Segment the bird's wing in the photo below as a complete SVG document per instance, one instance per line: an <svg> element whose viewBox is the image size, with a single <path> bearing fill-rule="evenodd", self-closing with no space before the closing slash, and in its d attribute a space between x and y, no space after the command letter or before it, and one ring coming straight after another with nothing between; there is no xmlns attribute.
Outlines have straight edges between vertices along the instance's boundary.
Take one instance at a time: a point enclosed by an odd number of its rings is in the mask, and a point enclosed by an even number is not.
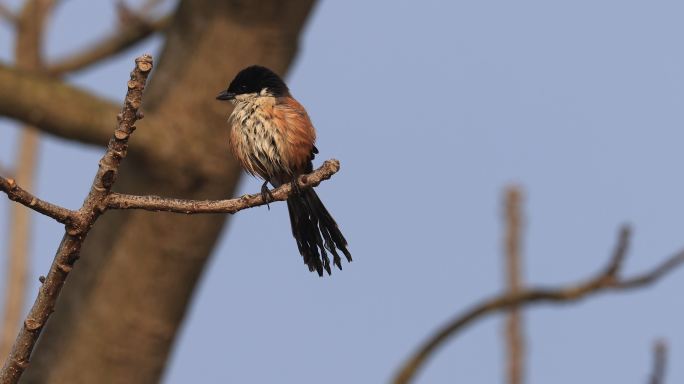
<svg viewBox="0 0 684 384"><path fill-rule="evenodd" d="M310 165L314 154L318 152L314 145L316 134L312 123L304 107L292 97L280 97L274 108L274 116L276 125L284 142L282 146L281 154L282 158L286 161L289 168L298 173L306 172Z"/></svg>

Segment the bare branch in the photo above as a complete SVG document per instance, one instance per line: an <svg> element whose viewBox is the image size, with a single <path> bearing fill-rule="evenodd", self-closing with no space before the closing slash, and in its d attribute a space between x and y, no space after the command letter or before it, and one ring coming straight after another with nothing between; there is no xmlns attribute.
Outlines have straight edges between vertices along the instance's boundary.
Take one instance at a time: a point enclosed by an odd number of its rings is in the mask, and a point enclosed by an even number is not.
<svg viewBox="0 0 684 384"><path fill-rule="evenodd" d="M114 193L110 193L104 202L104 209L142 209L152 211L162 211L189 214L214 213L235 213L241 210L266 204L261 194L245 195L239 198L223 200L188 200L150 196L140 196ZM76 212L67 209L44 201L37 198L17 185L13 179L8 179L0 176L0 190L6 193L10 199L52 218L61 223L67 224L71 222ZM322 181L330 179L341 168L338 160L332 159L326 161L316 170L311 174L300 176L298 180L300 188L308 188L318 186ZM292 192L292 185L288 183L273 190L272 195L274 201L285 201Z"/></svg>
<svg viewBox="0 0 684 384"><path fill-rule="evenodd" d="M36 127L47 133L81 142L93 144L105 143L111 131L111 122L104 117L110 117L118 113L116 105L56 79L52 79L41 75L7 67L0 65L0 100L0 114L18 120Z"/></svg>
<svg viewBox="0 0 684 384"><path fill-rule="evenodd" d="M214 213L235 213L241 210L266 204L261 194L245 195L239 198L224 200L186 200L160 197L156 196L139 196L111 193L107 201L107 209L142 209L152 211L163 211L187 214ZM323 181L328 179L334 174L339 171L340 165L338 160L332 159L324 162L322 166L310 174L299 177L298 182L301 188L315 187ZM272 194L274 201L285 201L292 192L292 185L288 183L273 190Z"/></svg>
<svg viewBox="0 0 684 384"><path fill-rule="evenodd" d="M152 68L152 57L145 55L136 59L136 66L131 75L131 79L128 83L128 90L122 111L118 116L119 123L114 135L110 141L106 153L100 161L100 165L91 189L82 206L69 224L53 262L35 301L23 325L8 357L0 373L0 384L16 384L28 365L31 353L42 330L54 308L58 296L68 275L79 256L80 250L89 230L105 208L105 200L117 177L118 169L122 159L126 156L128 145L128 138L135 128L134 124L142 115L138 113L147 76Z"/></svg>
<svg viewBox="0 0 684 384"><path fill-rule="evenodd" d="M27 365L32 350L42 330L54 308L57 298L68 275L79 256L82 245L90 229L98 218L108 209L142 209L189 213L232 213L246 208L265 204L262 195L247 195L236 199L216 201L205 201L170 199L153 196L137 196L111 193L111 189L117 177L119 165L128 150L128 138L135 128L134 123L143 116L138 110L142 101L142 93L148 74L152 67L152 58L146 55L136 59L136 66L128 83L128 91L122 112L118 116L119 124L104 156L100 161L100 166L90 191L81 208L75 212L40 201L25 191L19 188L13 180L0 178L0 190L5 191L10 197L34 209L40 210L65 223L67 229L48 274L44 279L37 298L18 335L11 352L0 374L0 384L16 384ZM302 189L312 187L329 178L339 170L339 161L330 159L312 174L300 176L297 181ZM293 186L289 184L275 189L272 193L274 200L285 200L293 190Z"/></svg>
<svg viewBox="0 0 684 384"><path fill-rule="evenodd" d="M46 70L49 75L58 76L81 70L128 49L156 33L165 29L171 23L171 16L167 15L156 20L152 21L141 20L137 22L129 23L110 35L96 42L79 52L58 60L54 63L48 66Z"/></svg>
<svg viewBox="0 0 684 384"><path fill-rule="evenodd" d="M649 384L664 384L665 373L666 369L667 353L667 344L663 340L659 340L654 343L653 354L653 366L651 376L649 380Z"/></svg>
<svg viewBox="0 0 684 384"><path fill-rule="evenodd" d="M606 268L602 273L602 275L607 276L616 276L616 275L622 266L622 264L626 256L627 251L629 247L629 241L631 237L631 230L629 226L623 225L620 230L617 244L615 248L612 256Z"/></svg>
<svg viewBox="0 0 684 384"><path fill-rule="evenodd" d="M54 204L39 199L17 185L16 181L13 179L8 179L0 176L0 191L6 193L9 199L17 202L37 212L52 218L61 223L66 224L75 212Z"/></svg>
<svg viewBox="0 0 684 384"><path fill-rule="evenodd" d="M23 69L36 70L40 69L42 62L42 54L41 56L44 29L55 4L55 0L27 0L18 16L17 23L17 42L15 52L18 66Z"/></svg>
<svg viewBox="0 0 684 384"><path fill-rule="evenodd" d="M521 244L523 220L521 210L522 191L517 187L508 187L505 193L505 209L506 231L505 239L506 271L507 287L510 294L517 294L521 289ZM522 327L522 318L520 309L516 305L509 310L506 322L505 330L508 361L508 384L523 384L523 364L525 349Z"/></svg>
<svg viewBox="0 0 684 384"><path fill-rule="evenodd" d="M605 272L584 282L559 288L548 288L527 289L514 294L505 294L482 301L449 322L428 339L405 363L394 379L394 384L403 384L411 382L418 371L427 360L443 343L463 330L470 324L486 315L509 309L514 306L528 305L536 302L559 303L567 303L577 301L604 291L625 291L641 287L652 283L663 277L684 262L684 250L681 250L651 270L631 278L618 280L619 268L613 276ZM627 253L618 251L621 247L625 247L628 242L622 231L615 254Z"/></svg>

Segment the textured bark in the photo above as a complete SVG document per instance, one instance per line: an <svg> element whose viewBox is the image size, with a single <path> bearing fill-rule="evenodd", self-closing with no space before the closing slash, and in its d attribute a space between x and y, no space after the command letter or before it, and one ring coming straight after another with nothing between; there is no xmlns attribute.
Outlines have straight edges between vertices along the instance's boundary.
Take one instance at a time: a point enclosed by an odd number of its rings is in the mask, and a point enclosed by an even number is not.
<svg viewBox="0 0 684 384"><path fill-rule="evenodd" d="M151 383L158 381L192 292L226 219L224 215L195 216L151 215L146 212L110 212L97 223L85 244L81 257L57 304L57 310L45 330L22 382L29 383ZM287 69L296 51L299 33L313 4L312 0L290 1L189 1L182 1L167 34L167 42L145 97L146 126L140 129L131 145L131 155L121 167L116 189L126 193L149 194L200 199L217 199L231 196L240 175L239 170L226 149L225 104L214 102L215 93L225 86L238 70L249 64L260 63L282 73ZM156 152L154 157L142 155L150 150ZM148 140L137 141L144 135Z"/></svg>

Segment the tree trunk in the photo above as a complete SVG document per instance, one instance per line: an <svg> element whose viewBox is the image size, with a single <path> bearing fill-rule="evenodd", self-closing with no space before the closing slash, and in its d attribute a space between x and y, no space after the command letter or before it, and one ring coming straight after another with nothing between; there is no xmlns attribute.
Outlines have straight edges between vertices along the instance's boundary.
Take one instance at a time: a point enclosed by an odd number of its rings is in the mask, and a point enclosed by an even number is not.
<svg viewBox="0 0 684 384"><path fill-rule="evenodd" d="M22 383L153 383L159 381L174 339L197 281L226 220L225 215L203 215L189 217L171 214L142 212L108 212L94 227L38 345ZM266 65L281 73L287 69L297 50L298 36L313 5L314 0L280 1L233 1L185 0L179 6L144 100L145 121L131 140L131 153L122 166L116 188L120 191L189 198L217 199L231 196L241 173L227 150L226 104L215 102L215 94L225 87L239 69L254 63ZM155 137L154 156L145 155L153 148L143 148L135 143L137 134ZM111 115L113 127L116 117Z"/></svg>

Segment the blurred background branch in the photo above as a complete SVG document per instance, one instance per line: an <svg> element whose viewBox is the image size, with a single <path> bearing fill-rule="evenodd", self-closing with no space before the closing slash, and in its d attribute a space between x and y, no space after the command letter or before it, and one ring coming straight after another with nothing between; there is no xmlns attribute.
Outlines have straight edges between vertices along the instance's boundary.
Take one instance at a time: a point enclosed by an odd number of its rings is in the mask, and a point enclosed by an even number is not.
<svg viewBox="0 0 684 384"><path fill-rule="evenodd" d="M667 343L663 340L659 340L654 343L653 348L653 366L650 379L649 380L649 384L665 384L665 376L667 357Z"/></svg>
<svg viewBox="0 0 684 384"><path fill-rule="evenodd" d="M516 295L522 288L521 263L522 237L523 227L522 206L523 194L521 189L516 186L509 186L504 192L505 239L504 243L506 286L510 295ZM506 317L505 332L505 339L507 358L507 380L509 384L522 384L524 373L524 359L525 349L521 310L516 306L511 306Z"/></svg>
<svg viewBox="0 0 684 384"><path fill-rule="evenodd" d="M404 384L412 382L419 370L430 357L448 340L463 331L467 326L489 314L535 303L563 303L574 302L607 291L616 291L621 292L646 286L663 277L684 262L684 249L678 252L669 258L647 271L629 278L620 278L621 266L626 254L629 242L630 230L626 226L621 229L615 250L606 268L594 277L578 283L562 287L546 288L526 288L516 293L508 293L489 299L480 302L456 317L427 338L418 349L400 368L394 380L394 384Z"/></svg>
<svg viewBox="0 0 684 384"><path fill-rule="evenodd" d="M9 212L9 235L4 295L4 304L0 326L0 357L7 356L20 325L26 299L31 236L31 212L13 203ZM15 59L17 68L29 71L42 71L42 48L46 26L55 4L55 0L27 0L15 21L16 33ZM26 125L20 130L15 165L14 178L29 190L33 189L38 157L39 141L39 133L34 127Z"/></svg>
<svg viewBox="0 0 684 384"><path fill-rule="evenodd" d="M132 47L156 33L163 32L170 24L172 15L157 17L150 15L151 11L158 5L159 1L146 3L138 13L122 5L119 6L119 18L125 17L125 21L119 23L119 27L113 33L91 44L80 51L59 59L47 66L46 72L51 75L58 76L82 70L87 68L122 52Z"/></svg>

